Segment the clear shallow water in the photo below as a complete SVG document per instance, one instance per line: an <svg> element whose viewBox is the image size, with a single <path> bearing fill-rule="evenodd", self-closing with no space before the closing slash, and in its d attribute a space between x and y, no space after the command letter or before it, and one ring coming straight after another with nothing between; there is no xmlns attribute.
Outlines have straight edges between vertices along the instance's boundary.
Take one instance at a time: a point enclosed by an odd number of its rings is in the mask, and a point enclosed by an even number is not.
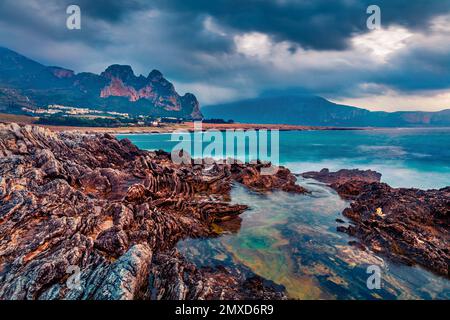
<svg viewBox="0 0 450 320"><path fill-rule="evenodd" d="M252 192L239 185L234 186L231 201L249 205L250 209L243 214L240 229L235 233L224 231L223 235L214 239L188 239L179 243L178 247L187 258L198 266L225 266L231 270L238 269L257 274L285 287L289 297L301 299L450 299L450 281L419 268L396 264L373 253L361 250L348 244L352 239L345 234L336 231L338 218L348 222L340 213L349 204L340 198L333 190L313 180L299 179L300 183L313 193L306 195L297 195L275 192L264 195ZM399 129L399 130L280 132L280 162L295 172L319 170L326 166L332 170L344 168L367 168L382 172L384 181L394 186L429 188L438 188L450 185L450 130ZM176 142L170 142L170 135L126 135L129 139L143 149L163 149L170 152ZM366 285L368 275L365 268L370 265L379 265L382 273L382 288L378 290L369 290Z"/></svg>
<svg viewBox="0 0 450 320"><path fill-rule="evenodd" d="M359 131L296 131L280 132L279 146L280 154L280 164L287 166L295 173L321 169L326 167L332 170L347 168L371 169L383 173L382 180L394 187L415 187L425 189L446 187L450 185L450 128L444 129L386 129ZM143 149L149 150L162 149L170 152L179 141L171 141L171 134L136 134L134 135L120 135L119 138L126 137ZM254 155L249 157L258 157Z"/></svg>

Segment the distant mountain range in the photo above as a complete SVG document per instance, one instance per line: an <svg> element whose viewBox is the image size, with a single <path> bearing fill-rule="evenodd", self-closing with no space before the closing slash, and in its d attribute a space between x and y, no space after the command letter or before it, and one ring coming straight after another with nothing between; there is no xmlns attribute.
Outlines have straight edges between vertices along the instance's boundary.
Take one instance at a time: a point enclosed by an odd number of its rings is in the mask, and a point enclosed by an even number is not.
<svg viewBox="0 0 450 320"><path fill-rule="evenodd" d="M196 97L192 94L188 93L182 96L177 93L172 83L165 79L160 71L156 70L151 71L148 76L136 76L130 66L124 65L112 65L99 75L85 72L76 74L74 71L59 67L46 66L8 49L0 47L0 112L9 113L23 113L22 108L33 109L50 105L60 105L126 113L133 115L142 115L165 116L190 119L201 119L202 117Z"/></svg>
<svg viewBox="0 0 450 320"><path fill-rule="evenodd" d="M450 109L437 112L373 112L360 108L336 104L320 97L307 94L292 94L264 95L257 98L203 107L200 112L199 103L193 94L187 93L182 96L177 93L172 83L165 79L160 71L152 70L147 77L142 75L136 76L129 65L112 65L99 75L86 72L79 73L60 67L46 66L6 48L0 47L0 113L9 113L22 114L24 108L34 110L52 105L59 105L110 112L127 113L131 115L144 115L183 118L190 120L198 120L202 118L232 120L243 123L278 124L325 126L343 126L360 127L364 126L389 127L450 126Z"/></svg>
<svg viewBox="0 0 450 320"><path fill-rule="evenodd" d="M203 107L202 112L206 118L231 119L237 122L246 123L302 125L323 126L369 127L422 127L426 126L443 127L450 127L450 109L437 112L421 112L417 111L405 112L372 112L365 109L343 105L333 103L321 97L304 94L263 97Z"/></svg>

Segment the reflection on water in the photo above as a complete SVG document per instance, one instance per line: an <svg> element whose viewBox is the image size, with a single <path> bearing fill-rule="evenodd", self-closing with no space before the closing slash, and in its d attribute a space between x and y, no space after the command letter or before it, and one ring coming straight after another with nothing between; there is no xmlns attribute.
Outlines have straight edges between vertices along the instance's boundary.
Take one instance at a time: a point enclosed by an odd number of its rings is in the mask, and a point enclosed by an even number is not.
<svg viewBox="0 0 450 320"><path fill-rule="evenodd" d="M352 240L345 234L337 232L336 228L339 224L336 219L349 222L339 214L349 204L340 198L333 190L313 180L302 180L298 182L312 192L306 195L294 195L281 192L275 192L263 195L252 192L240 185L234 187L232 193L232 202L250 205L251 209L243 214L241 228L237 233L224 233L221 237L214 239L190 239L180 242L178 247L185 257L200 267L223 265L231 270L236 269L248 270L285 287L289 298L303 299L450 299L450 285L448 280L434 275L420 268L394 264L367 251L363 251L347 243ZM382 288L378 290L369 290L366 285L369 274L365 273L368 265L380 265L382 272Z"/></svg>

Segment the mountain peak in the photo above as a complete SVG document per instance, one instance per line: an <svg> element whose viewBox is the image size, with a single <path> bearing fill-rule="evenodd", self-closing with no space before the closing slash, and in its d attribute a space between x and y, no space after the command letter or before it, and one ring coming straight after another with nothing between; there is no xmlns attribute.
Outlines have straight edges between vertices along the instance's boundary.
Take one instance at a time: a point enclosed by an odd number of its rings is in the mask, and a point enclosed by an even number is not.
<svg viewBox="0 0 450 320"><path fill-rule="evenodd" d="M118 78L125 81L135 78L135 75L130 65L125 65L113 64L108 67L105 71L101 73L101 76L105 77L109 79L113 78Z"/></svg>
<svg viewBox="0 0 450 320"><path fill-rule="evenodd" d="M158 81L163 78L163 74L158 70L154 69L155 70L152 70L149 74L147 78L150 80L154 81Z"/></svg>
<svg viewBox="0 0 450 320"><path fill-rule="evenodd" d="M0 108L9 112L23 113L24 108L32 110L44 106L55 104L74 107L85 107L95 110L120 112L135 115L167 116L190 119L201 119L202 115L199 109L199 104L194 95L190 94L180 96L171 82L164 78L162 73L158 70L151 71L148 77L142 76L136 76L131 66L116 64L111 65L99 75L91 73L76 73L70 69L54 66L45 66L9 49L0 47Z"/></svg>
<svg viewBox="0 0 450 320"><path fill-rule="evenodd" d="M186 93L185 95L181 97L182 108L193 111L189 114L193 120L199 120L203 119L203 116L200 110L199 102L198 101L195 95L191 93Z"/></svg>

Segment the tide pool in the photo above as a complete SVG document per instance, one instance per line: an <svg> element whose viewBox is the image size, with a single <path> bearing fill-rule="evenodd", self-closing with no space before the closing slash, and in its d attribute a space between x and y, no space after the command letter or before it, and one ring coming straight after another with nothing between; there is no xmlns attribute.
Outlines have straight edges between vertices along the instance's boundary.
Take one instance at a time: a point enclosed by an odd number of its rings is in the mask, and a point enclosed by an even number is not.
<svg viewBox="0 0 450 320"><path fill-rule="evenodd" d="M238 232L223 231L223 235L214 239L185 239L178 244L178 248L188 260L200 267L224 266L231 272L237 270L249 276L256 274L284 287L289 297L295 299L450 299L450 281L416 266L397 264L370 251L364 251L348 244L354 239L335 230L340 224L336 219L349 223L340 213L350 204L343 200L332 190L325 185L313 180L299 178L299 183L312 193L299 195L276 192L261 194L253 192L238 184L233 187L231 196L232 202L248 205L250 209L241 215L242 221ZM302 131L280 132L280 164L287 166L296 173L327 168L334 170L349 168L372 169L383 174L382 180L394 187L439 188L450 185L450 129L390 129L384 130L350 131ZM161 149L170 152L178 141L171 141L171 134L119 135L128 138L140 148L150 150ZM366 268L371 265L380 266L382 285L380 289L368 289Z"/></svg>

